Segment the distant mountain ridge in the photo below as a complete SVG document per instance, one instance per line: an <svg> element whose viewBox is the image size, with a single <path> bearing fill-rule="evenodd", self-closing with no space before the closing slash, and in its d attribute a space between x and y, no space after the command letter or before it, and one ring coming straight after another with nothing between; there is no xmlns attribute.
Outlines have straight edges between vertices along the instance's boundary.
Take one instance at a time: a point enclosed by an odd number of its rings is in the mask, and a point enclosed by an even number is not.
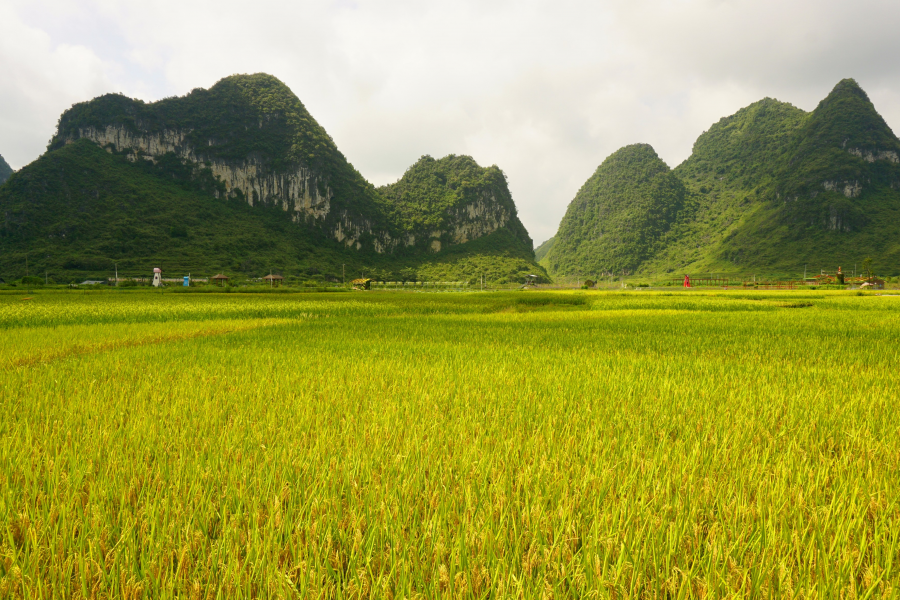
<svg viewBox="0 0 900 600"><path fill-rule="evenodd" d="M667 230L662 241L645 238L638 243L645 253L639 262L624 240L634 228L608 219L600 227L606 235L623 239L604 252L584 250L598 244L596 234L582 234L570 224L575 215L585 210L578 195L570 205L551 250L539 259L554 274L596 271L660 273L680 271L744 272L758 270L799 273L807 266L814 269L852 264L870 256L883 273L900 269L900 143L854 79L840 81L812 113L767 97L718 122L696 140L691 156L671 172L685 186L684 204L675 212L663 213ZM625 210L625 196L611 199L616 211ZM653 204L652 193L638 193L641 202ZM560 239L571 239L569 246L560 246Z"/></svg>
<svg viewBox="0 0 900 600"><path fill-rule="evenodd" d="M517 274L542 270L534 263L532 242L520 221L503 173L496 166L481 167L470 157L422 158L397 183L377 189L359 174L289 88L269 74L228 76L207 90L198 88L185 96L147 103L112 93L74 106L63 114L46 154L24 169L19 184L0 193L0 248L7 247L0 269L14 270L28 251L37 265L87 272L118 257L142 261L140 248L131 246L129 239L141 230L148 240L164 240L173 231L198 229L199 196L219 203L211 213L220 236L175 236L181 255L168 257L162 241L156 259L189 266L178 257L191 256L190 264L236 268L254 275L277 264L284 269L337 276L349 263L360 271L395 279L427 277L431 269L460 280L480 278L487 265L472 256L495 256L498 266L489 270L496 279L519 278ZM268 245L283 251L263 251L264 243L250 243L232 252L219 238L243 237L238 220L258 220L279 231ZM181 220L194 226L153 220L148 229L138 224L131 203L139 196L144 207L175 221L180 215L142 192L152 188L184 209ZM203 255L189 240L201 237L214 245ZM296 229L273 225L279 214ZM85 179L77 170L83 166L95 179ZM83 144L105 149L104 157ZM104 231L85 224L86 215ZM115 173L117 180L99 176L104 172ZM249 213L239 208L234 202L252 208ZM46 168L55 161L60 170Z"/></svg>
<svg viewBox="0 0 900 600"><path fill-rule="evenodd" d="M14 171L0 154L0 186L12 175Z"/></svg>

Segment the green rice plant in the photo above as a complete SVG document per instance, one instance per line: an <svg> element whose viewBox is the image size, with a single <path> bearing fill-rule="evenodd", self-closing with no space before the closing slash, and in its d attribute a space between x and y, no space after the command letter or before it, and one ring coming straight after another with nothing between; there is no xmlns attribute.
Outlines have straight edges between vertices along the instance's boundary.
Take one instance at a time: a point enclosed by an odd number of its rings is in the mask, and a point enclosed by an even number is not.
<svg viewBox="0 0 900 600"><path fill-rule="evenodd" d="M60 293L0 297L0 533L0 597L161 598L271 597L275 598L896 597L900 575L900 424L897 419L899 298L823 292L615 293L578 291L438 294L369 293L280 295Z"/></svg>

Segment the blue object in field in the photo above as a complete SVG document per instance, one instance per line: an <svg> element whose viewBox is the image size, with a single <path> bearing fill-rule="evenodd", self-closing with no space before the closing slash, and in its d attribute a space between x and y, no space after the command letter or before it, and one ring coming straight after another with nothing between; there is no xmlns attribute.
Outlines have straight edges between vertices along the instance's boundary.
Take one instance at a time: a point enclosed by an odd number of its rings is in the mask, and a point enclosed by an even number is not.
<svg viewBox="0 0 900 600"><path fill-rule="evenodd" d="M183 285L184 287L188 287L190 282L190 277L188 276L184 276L184 280Z"/></svg>

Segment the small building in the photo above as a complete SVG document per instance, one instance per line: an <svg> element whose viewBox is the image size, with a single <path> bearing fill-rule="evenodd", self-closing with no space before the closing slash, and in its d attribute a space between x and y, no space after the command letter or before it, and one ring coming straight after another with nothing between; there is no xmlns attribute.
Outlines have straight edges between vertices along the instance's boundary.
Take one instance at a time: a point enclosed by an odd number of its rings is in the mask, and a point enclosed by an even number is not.
<svg viewBox="0 0 900 600"><path fill-rule="evenodd" d="M360 279L355 279L350 282L353 289L358 290L369 290L371 286L373 280L368 278L358 278Z"/></svg>
<svg viewBox="0 0 900 600"><path fill-rule="evenodd" d="M224 286L230 278L220 273L210 278L213 283L219 286Z"/></svg>
<svg viewBox="0 0 900 600"><path fill-rule="evenodd" d="M283 276L275 274L269 274L262 279L269 283L271 287L276 287L283 282L284 278Z"/></svg>

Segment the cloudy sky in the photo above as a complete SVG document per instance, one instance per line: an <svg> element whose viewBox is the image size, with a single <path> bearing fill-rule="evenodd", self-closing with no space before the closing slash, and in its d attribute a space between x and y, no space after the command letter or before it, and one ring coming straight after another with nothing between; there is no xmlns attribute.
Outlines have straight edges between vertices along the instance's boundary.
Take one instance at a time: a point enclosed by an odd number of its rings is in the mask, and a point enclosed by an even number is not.
<svg viewBox="0 0 900 600"><path fill-rule="evenodd" d="M895 0L443 0L203 1L199 0L0 0L0 152L16 170L41 155L61 112L74 103L113 91L150 101L213 85L219 78L235 73L269 72L288 84L362 174L377 185L396 180L421 155L471 154L481 165L498 164L506 173L522 219L537 244L553 234L570 200L603 159L622 145L646 141L673 167L689 156L694 139L715 121L767 95L811 111L842 77L856 77L895 132L900 128L900 3Z"/></svg>

